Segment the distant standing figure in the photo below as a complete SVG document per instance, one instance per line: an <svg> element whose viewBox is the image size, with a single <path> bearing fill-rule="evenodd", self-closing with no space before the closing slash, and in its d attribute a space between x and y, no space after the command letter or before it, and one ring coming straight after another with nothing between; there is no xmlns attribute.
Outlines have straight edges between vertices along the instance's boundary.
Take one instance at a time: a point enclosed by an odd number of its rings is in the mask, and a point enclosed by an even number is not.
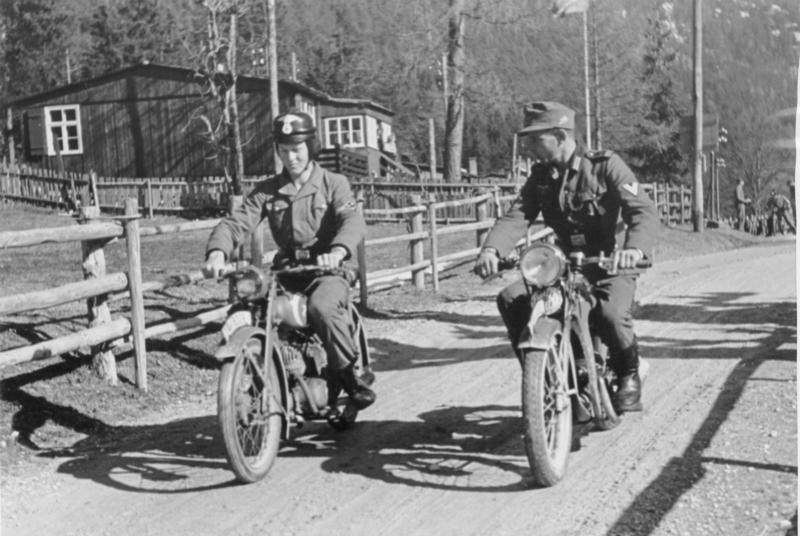
<svg viewBox="0 0 800 536"><path fill-rule="evenodd" d="M737 211L737 216L736 229L742 231L744 230L744 224L746 217L746 206L751 203L751 199L746 197L744 193L744 180L740 178L736 187L735 192Z"/></svg>
<svg viewBox="0 0 800 536"><path fill-rule="evenodd" d="M794 218L791 203L787 197L777 193L773 189L767 202L767 207L771 217L774 221L773 225L777 225L777 229L773 226L773 232L778 231L783 232L783 225L785 222L793 234L796 232L794 224Z"/></svg>
<svg viewBox="0 0 800 536"><path fill-rule="evenodd" d="M797 216L796 207L796 201L795 184L794 179L789 179L787 182L787 187L788 185L790 195L789 197L793 214L795 226L796 228L796 220Z"/></svg>

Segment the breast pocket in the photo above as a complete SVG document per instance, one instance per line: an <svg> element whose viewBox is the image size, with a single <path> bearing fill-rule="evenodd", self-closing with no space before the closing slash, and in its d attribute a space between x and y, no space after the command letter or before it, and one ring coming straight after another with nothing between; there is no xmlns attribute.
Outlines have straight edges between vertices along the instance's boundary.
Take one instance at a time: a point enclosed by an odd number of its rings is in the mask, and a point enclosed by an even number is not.
<svg viewBox="0 0 800 536"><path fill-rule="evenodd" d="M310 212L311 222L315 231L318 230L323 223L330 206L324 196L320 195L316 195L312 198Z"/></svg>

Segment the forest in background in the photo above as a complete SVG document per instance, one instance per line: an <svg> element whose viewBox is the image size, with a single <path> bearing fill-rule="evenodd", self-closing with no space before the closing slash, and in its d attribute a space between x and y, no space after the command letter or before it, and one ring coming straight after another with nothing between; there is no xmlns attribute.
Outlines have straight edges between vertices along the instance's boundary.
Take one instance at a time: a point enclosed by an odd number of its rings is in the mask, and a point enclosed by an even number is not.
<svg viewBox="0 0 800 536"><path fill-rule="evenodd" d="M238 10L237 73L267 77L265 54L267 35L266 0L0 0L0 103L144 61L193 68L204 66L209 8ZM445 124L442 59L448 48L448 23L453 3L446 0L277 0L278 77L290 78L292 53L297 57L297 80L335 96L371 99L394 109L399 151L413 160L427 162L429 117L436 121L438 147L442 147ZM743 177L754 200L764 200L772 187L783 189L794 168L794 153L773 146L777 139L793 138L794 125L776 121L771 115L797 105L798 54L800 39L800 6L796 0L705 0L704 5L704 112L716 113L729 136L718 152L727 162L721 174L724 207L729 204L736 179ZM692 3L655 0L594 0L592 41L596 43L597 88L603 147L622 152L643 180L691 184L687 158L680 152L678 118L691 113L692 69ZM523 104L536 100L557 100L574 108L583 123L583 48L581 15L551 16L551 0L464 0L461 15L464 21L464 106L463 161L477 156L480 174L508 172L513 134L521 125Z"/></svg>

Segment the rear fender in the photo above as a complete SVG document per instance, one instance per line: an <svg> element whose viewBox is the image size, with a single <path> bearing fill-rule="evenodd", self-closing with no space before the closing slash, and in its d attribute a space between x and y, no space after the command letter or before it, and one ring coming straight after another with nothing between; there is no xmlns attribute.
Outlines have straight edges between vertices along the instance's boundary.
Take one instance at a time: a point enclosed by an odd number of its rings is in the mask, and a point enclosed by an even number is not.
<svg viewBox="0 0 800 536"><path fill-rule="evenodd" d="M245 342L252 337L257 337L265 341L265 331L260 328L252 326L242 326L233 333L227 342L219 347L213 356L220 361L226 361L234 358L240 351ZM290 428L287 416L287 411L290 406L289 401L290 393L288 383L288 376L285 370L283 362L280 356L280 352L279 348L280 342L277 338L277 334L273 332L273 336L276 339L273 346L273 365L275 366L278 376L282 409L282 436L284 440L288 440Z"/></svg>

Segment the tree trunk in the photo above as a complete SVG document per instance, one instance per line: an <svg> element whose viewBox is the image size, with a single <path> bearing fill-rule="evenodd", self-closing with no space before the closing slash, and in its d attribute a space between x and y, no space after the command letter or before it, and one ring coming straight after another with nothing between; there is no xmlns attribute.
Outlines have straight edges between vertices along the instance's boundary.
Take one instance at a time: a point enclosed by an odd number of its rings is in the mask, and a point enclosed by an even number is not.
<svg viewBox="0 0 800 536"><path fill-rule="evenodd" d="M450 83L448 99L445 135L445 165L444 176L446 182L461 182L461 165L464 115L463 94L465 57L464 48L464 0L450 0L449 36L448 41L448 68L452 67L452 76L448 77Z"/></svg>

